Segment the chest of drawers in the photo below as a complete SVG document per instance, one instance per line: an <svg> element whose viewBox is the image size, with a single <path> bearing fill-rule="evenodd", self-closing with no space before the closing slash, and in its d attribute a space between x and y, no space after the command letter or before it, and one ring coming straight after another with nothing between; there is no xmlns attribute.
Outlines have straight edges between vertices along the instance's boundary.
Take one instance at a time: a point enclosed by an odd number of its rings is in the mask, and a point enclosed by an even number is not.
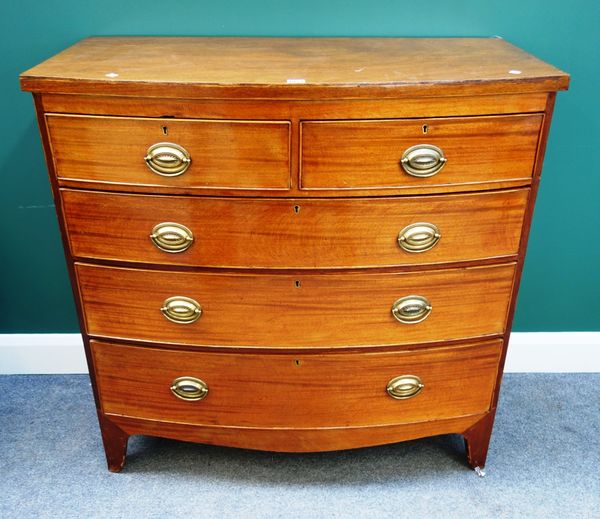
<svg viewBox="0 0 600 519"><path fill-rule="evenodd" d="M465 436L468 464L483 468L493 424L517 291L556 91L567 88L569 76L498 39L326 39L88 38L20 76L23 89L33 93L76 301L109 470L122 469L129 435L142 434L244 448L299 452L356 448L454 432Z"/></svg>

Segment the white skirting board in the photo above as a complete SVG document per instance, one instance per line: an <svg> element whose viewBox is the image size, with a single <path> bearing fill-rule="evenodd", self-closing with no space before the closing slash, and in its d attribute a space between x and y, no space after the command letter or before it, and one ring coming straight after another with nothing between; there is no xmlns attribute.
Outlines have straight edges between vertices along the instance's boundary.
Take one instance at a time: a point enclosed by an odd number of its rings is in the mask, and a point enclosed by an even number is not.
<svg viewBox="0 0 600 519"><path fill-rule="evenodd" d="M512 333L505 368L505 372L600 372L600 332L537 332L533 333ZM80 334L0 334L0 374L49 374L88 373Z"/></svg>

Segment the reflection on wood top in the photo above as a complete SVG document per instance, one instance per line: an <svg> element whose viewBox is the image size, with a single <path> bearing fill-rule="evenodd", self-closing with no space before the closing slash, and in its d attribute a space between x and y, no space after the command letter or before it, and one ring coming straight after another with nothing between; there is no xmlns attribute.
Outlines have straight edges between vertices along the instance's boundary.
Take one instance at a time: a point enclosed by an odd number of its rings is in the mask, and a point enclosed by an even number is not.
<svg viewBox="0 0 600 519"><path fill-rule="evenodd" d="M308 99L324 95L350 98L377 95L381 97L401 97L418 94L426 96L445 95L475 94L553 91L568 88L569 75L498 38L208 38L186 37L93 37L80 42L21 75L22 89L35 92L203 98L208 97L236 97Z"/></svg>

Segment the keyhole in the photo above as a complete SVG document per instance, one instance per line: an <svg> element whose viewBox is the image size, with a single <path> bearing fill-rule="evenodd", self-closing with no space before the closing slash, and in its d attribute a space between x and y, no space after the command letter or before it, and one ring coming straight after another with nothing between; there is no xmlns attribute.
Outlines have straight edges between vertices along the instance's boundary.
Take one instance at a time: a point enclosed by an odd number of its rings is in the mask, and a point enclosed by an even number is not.
<svg viewBox="0 0 600 519"><path fill-rule="evenodd" d="M295 282L295 286L296 288L300 288L301 286L301 282L300 280L296 280Z"/></svg>
<svg viewBox="0 0 600 519"><path fill-rule="evenodd" d="M427 134L428 132L428 126L429 125L425 124L422 126L422 130L423 134Z"/></svg>
<svg viewBox="0 0 600 519"><path fill-rule="evenodd" d="M300 366L301 364L301 360L297 359L296 360L295 358L294 363L296 366Z"/></svg>
<svg viewBox="0 0 600 519"><path fill-rule="evenodd" d="M300 206L298 205L294 205L293 209L296 214L298 214L300 210Z"/></svg>
<svg viewBox="0 0 600 519"><path fill-rule="evenodd" d="M162 126L161 128L163 133L165 136L168 135L168 127L166 126Z"/></svg>

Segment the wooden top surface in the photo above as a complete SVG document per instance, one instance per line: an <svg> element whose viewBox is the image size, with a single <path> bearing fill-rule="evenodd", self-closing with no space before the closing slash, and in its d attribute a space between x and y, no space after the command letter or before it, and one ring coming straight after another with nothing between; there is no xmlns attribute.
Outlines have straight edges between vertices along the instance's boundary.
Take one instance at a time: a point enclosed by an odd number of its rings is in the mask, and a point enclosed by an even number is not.
<svg viewBox="0 0 600 519"><path fill-rule="evenodd" d="M33 92L200 98L240 97L265 98L363 97L368 96L389 97L507 93L562 90L568 87L569 75L498 38L209 38L183 37L93 37L80 42L21 75L22 89Z"/></svg>

